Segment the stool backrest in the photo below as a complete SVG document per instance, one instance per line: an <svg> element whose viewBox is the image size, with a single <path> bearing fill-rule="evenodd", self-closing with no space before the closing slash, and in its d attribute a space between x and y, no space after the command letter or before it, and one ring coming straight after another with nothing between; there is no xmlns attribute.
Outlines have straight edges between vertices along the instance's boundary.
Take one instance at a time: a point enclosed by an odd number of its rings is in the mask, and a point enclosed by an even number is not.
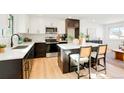
<svg viewBox="0 0 124 93"><path fill-rule="evenodd" d="M101 45L99 46L98 55L105 55L107 51L107 45Z"/></svg>
<svg viewBox="0 0 124 93"><path fill-rule="evenodd" d="M80 50L80 57L83 57L81 58L86 57L90 57L92 48L93 47L90 46L86 47L81 47Z"/></svg>

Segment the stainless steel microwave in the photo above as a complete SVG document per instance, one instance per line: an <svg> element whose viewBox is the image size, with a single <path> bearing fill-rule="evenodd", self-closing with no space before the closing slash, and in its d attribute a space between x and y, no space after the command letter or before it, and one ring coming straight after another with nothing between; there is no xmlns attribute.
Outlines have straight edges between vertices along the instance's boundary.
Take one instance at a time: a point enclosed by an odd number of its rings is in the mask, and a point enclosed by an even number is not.
<svg viewBox="0 0 124 93"><path fill-rule="evenodd" d="M57 33L57 27L46 27L46 33L51 34L53 33Z"/></svg>

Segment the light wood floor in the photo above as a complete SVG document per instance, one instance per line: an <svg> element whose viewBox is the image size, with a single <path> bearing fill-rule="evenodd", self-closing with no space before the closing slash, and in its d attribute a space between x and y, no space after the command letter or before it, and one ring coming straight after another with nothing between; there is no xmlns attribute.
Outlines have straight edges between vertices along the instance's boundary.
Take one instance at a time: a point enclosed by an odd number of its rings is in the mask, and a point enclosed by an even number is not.
<svg viewBox="0 0 124 93"><path fill-rule="evenodd" d="M33 65L30 77L30 79L77 79L77 76L75 72L67 73L68 74L63 74L59 68L57 62L57 58L55 57L51 58L42 58L34 59L33 61ZM105 76L104 71L102 72L96 73L96 71L92 69L91 70L91 77L94 79L102 79L100 78L104 79L109 78L109 79L114 78L124 78L124 69L117 67L107 63L107 73ZM81 74L87 74L87 69L85 70L81 70ZM86 77L82 77L81 79L88 79L88 76L84 76Z"/></svg>

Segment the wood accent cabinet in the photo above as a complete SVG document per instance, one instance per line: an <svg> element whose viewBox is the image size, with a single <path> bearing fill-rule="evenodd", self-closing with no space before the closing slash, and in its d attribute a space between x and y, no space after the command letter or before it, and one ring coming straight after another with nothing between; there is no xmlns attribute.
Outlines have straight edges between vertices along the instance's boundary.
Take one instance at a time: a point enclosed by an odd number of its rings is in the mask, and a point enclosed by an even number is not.
<svg viewBox="0 0 124 93"><path fill-rule="evenodd" d="M72 28L79 28L79 20L75 19L66 19L66 26Z"/></svg>
<svg viewBox="0 0 124 93"><path fill-rule="evenodd" d="M75 38L79 38L80 26L80 20L76 19L66 19L65 22L65 28L67 36L69 35L70 32L71 34L70 30L69 30L70 28L72 32L72 30L72 28L74 32L71 33L75 33L74 34L73 38L74 37Z"/></svg>
<svg viewBox="0 0 124 93"><path fill-rule="evenodd" d="M44 57L46 57L46 50L47 48L46 43L35 43L35 51L34 55L35 53L35 58Z"/></svg>
<svg viewBox="0 0 124 93"><path fill-rule="evenodd" d="M124 61L124 53L115 51L115 59L119 60Z"/></svg>

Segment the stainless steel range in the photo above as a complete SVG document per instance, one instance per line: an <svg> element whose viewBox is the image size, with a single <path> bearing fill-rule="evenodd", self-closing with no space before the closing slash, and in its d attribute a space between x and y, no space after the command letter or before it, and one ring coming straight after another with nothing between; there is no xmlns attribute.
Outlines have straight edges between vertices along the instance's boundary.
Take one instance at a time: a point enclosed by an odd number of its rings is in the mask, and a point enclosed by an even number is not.
<svg viewBox="0 0 124 93"><path fill-rule="evenodd" d="M57 43L58 45L57 39L56 41L57 31L57 27L46 27L46 38L45 39L47 47L46 56L47 57L53 57L57 56L58 52Z"/></svg>
<svg viewBox="0 0 124 93"><path fill-rule="evenodd" d="M57 56L58 52L58 50L57 46L58 42L57 43L56 39L46 39L47 50L46 53L46 57L53 57Z"/></svg>

